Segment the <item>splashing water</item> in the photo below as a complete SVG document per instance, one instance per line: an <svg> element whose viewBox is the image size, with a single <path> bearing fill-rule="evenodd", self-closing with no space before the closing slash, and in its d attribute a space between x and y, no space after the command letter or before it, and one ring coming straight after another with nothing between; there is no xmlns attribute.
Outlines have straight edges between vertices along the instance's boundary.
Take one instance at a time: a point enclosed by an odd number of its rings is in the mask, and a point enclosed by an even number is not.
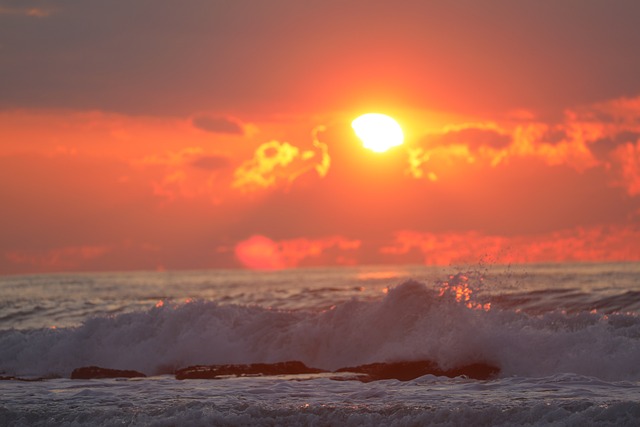
<svg viewBox="0 0 640 427"><path fill-rule="evenodd" d="M458 303L463 303L467 308L488 311L491 309L491 302L483 303L474 301L474 292L479 291L484 283L484 276L478 272L463 272L448 276L448 281L438 281L439 288L439 296L445 298L450 298L454 300Z"/></svg>

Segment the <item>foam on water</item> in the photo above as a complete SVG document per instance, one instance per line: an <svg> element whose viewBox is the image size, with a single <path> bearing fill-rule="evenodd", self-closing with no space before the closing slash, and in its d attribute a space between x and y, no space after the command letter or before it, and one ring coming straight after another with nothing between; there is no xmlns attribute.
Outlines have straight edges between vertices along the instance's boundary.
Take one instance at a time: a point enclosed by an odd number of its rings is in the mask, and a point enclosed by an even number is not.
<svg viewBox="0 0 640 427"><path fill-rule="evenodd" d="M251 426L348 425L360 426L379 425L405 426L426 425L448 426L453 425L493 426L532 425L636 425L640 420L639 388L629 383L606 383L580 376L559 375L540 379L507 378L488 382L480 382L461 379L445 380L429 376L405 383L393 380L367 384L320 379L311 381L290 381L282 379L256 378L225 379L214 381L176 381L167 377L120 381L116 380L84 381L61 380L22 384L18 387L8 387L7 383L0 383L0 425L154 425L158 426L191 425Z"/></svg>
<svg viewBox="0 0 640 427"><path fill-rule="evenodd" d="M535 314L486 306L467 298L459 286L434 289L421 282L409 280L389 290L383 298L375 300L350 300L323 311L301 310L292 311L200 301L178 304L168 303L150 310L89 319L79 327L0 331L0 372L13 375L56 376L68 377L73 369L82 366L95 365L117 369L135 369L150 375L169 373L178 368L196 364L275 362L298 360L317 368L332 369L374 362L429 359L446 368L477 362L493 363L502 369L501 376L537 377L565 373L574 373L611 381L640 379L640 318L634 314L604 314L596 312L569 313L558 311Z"/></svg>

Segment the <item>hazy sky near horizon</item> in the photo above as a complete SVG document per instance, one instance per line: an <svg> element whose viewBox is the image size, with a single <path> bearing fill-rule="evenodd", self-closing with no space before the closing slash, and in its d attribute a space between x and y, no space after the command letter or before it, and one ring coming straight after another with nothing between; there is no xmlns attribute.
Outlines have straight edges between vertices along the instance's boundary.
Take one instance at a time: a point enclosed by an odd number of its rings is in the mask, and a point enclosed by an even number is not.
<svg viewBox="0 0 640 427"><path fill-rule="evenodd" d="M492 262L616 261L640 260L640 26L639 1L400 1L182 1L0 0L0 273L149 269L250 268L267 269L314 265L397 263L442 264ZM380 154L364 149L350 127L351 120L368 111L389 114L402 125L405 144Z"/></svg>

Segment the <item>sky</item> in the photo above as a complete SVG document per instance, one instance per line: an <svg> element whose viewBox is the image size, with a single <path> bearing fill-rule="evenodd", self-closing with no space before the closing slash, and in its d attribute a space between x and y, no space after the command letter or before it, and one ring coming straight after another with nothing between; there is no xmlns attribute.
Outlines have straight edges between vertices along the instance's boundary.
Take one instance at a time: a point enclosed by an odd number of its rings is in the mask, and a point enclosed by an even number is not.
<svg viewBox="0 0 640 427"><path fill-rule="evenodd" d="M263 270L311 266L390 264L452 265L457 264L618 261L640 261L640 27L640 2L579 0L395 1L278 0L266 1L67 0L63 1L0 0L0 275L53 272L245 268ZM364 148L350 125L357 116L372 112L390 115L402 126L405 143L380 154Z"/></svg>

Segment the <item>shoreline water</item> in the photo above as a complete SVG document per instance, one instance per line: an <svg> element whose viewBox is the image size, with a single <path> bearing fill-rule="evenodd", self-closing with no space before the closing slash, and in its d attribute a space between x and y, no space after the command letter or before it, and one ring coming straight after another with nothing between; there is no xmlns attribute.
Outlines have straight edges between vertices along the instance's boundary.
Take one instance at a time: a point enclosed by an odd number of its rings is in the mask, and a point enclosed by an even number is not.
<svg viewBox="0 0 640 427"><path fill-rule="evenodd" d="M602 264L472 269L407 267L313 269L259 274L240 272L195 272L58 275L44 275L29 279L0 277L2 313L0 320L0 376L34 375L63 377L39 382L0 381L0 425L102 424L289 425L329 424L470 425L636 425L640 417L640 264ZM495 364L502 372L490 381L427 375L407 381L388 379L366 383L290 376L245 377L178 381L169 374L181 366L229 363L275 363L294 360L326 370L369 363L419 359L432 360L446 369L480 360ZM150 377L137 379L67 380L73 369L90 365L137 370Z"/></svg>

